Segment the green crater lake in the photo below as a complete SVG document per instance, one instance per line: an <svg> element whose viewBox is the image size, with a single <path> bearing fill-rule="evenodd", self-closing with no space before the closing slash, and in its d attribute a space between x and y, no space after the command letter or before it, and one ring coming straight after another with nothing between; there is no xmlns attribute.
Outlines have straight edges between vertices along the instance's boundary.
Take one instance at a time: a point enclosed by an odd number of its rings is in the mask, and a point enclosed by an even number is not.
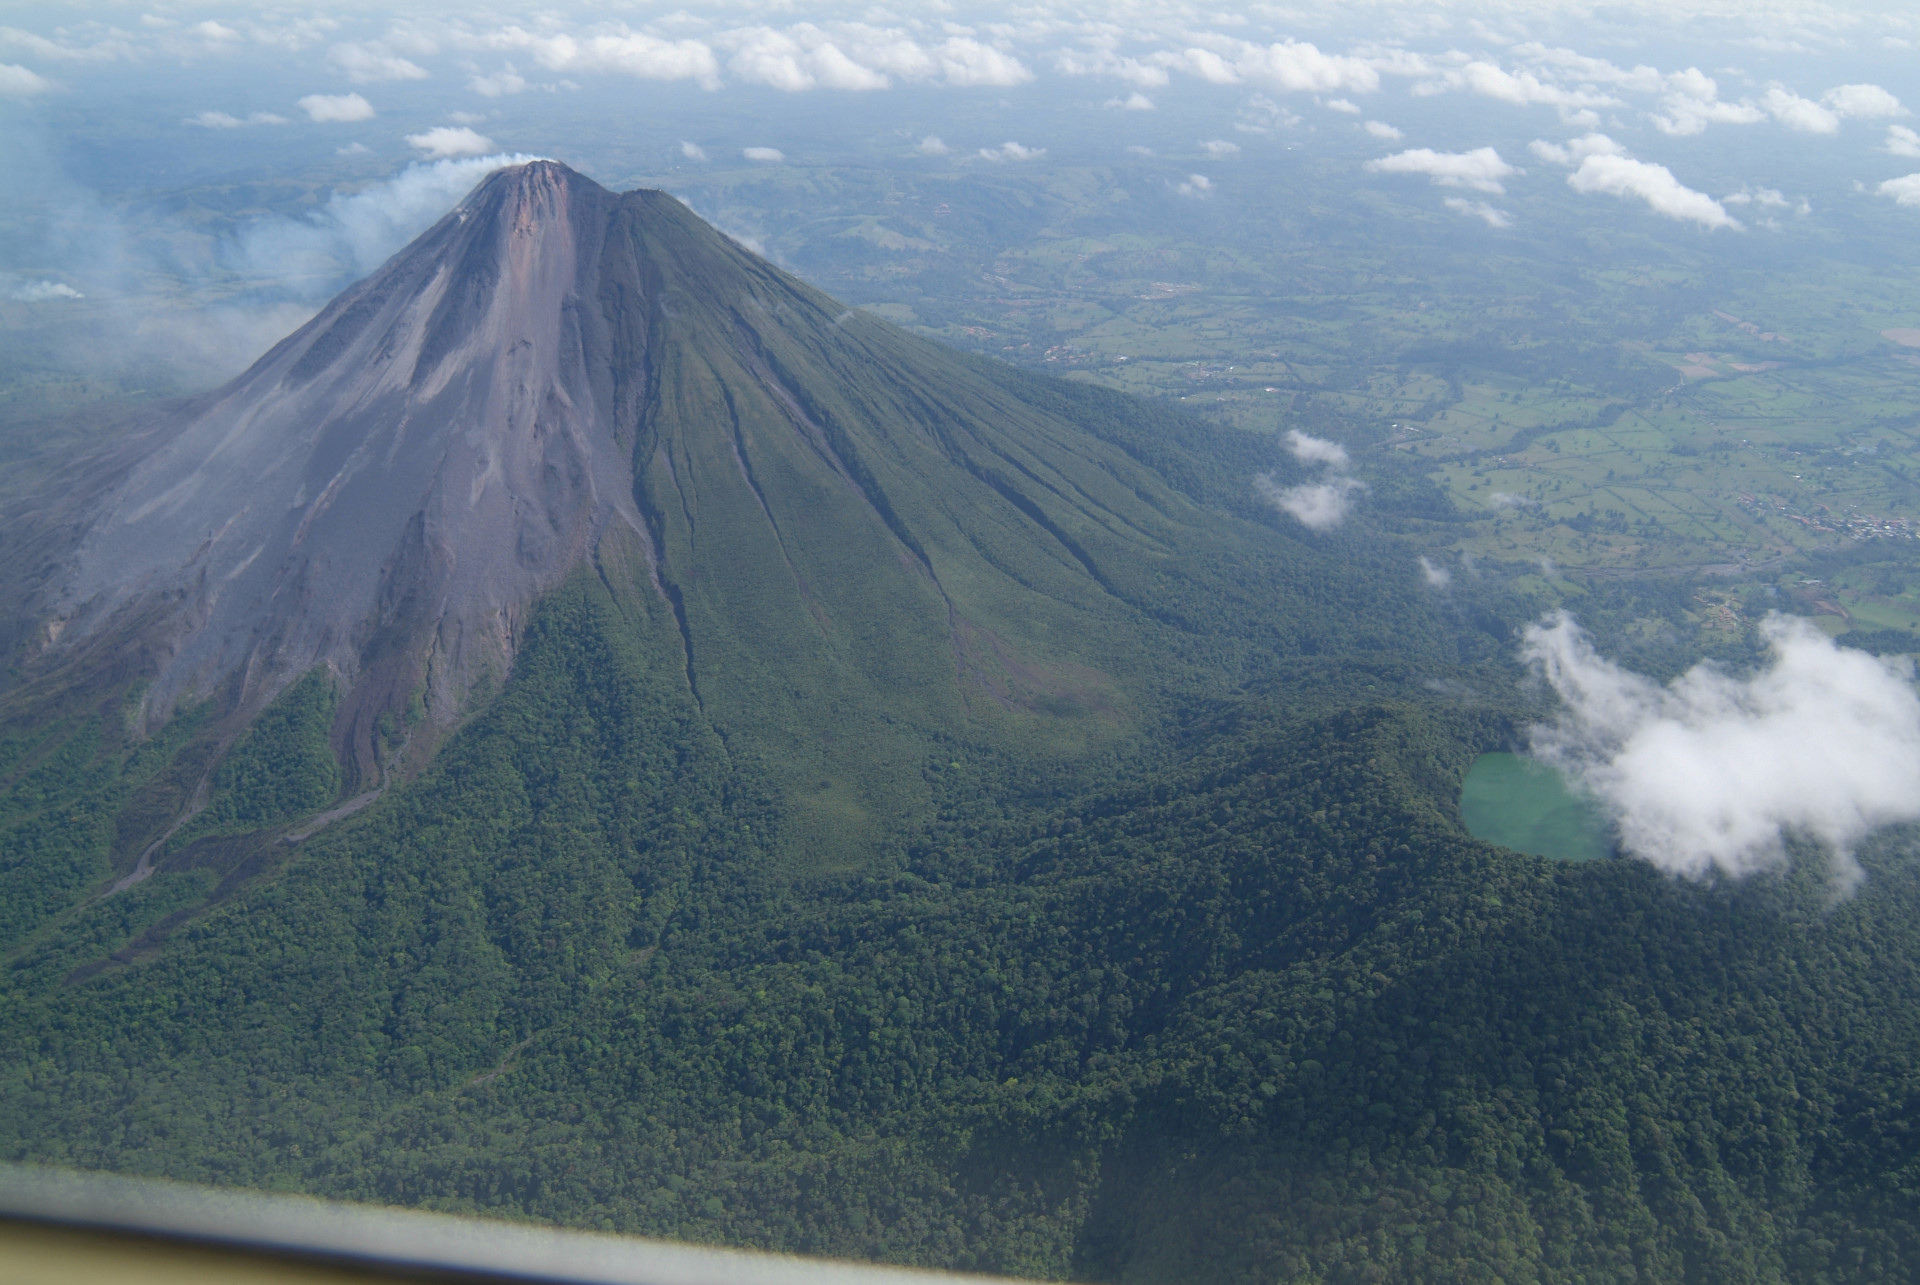
<svg viewBox="0 0 1920 1285"><path fill-rule="evenodd" d="M1470 770L1463 785L1460 808L1463 824L1478 839L1526 853L1562 860L1581 861L1605 858L1613 853L1610 826L1594 800L1572 790L1559 772L1544 764L1509 752L1481 754Z"/></svg>

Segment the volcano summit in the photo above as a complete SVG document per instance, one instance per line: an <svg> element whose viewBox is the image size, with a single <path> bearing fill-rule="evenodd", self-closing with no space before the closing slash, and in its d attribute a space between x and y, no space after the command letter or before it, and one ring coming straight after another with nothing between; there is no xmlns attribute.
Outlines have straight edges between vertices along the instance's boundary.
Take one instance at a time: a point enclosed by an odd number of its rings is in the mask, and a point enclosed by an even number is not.
<svg viewBox="0 0 1920 1285"><path fill-rule="evenodd" d="M620 388L608 353L614 341L599 301L617 198L561 166L543 162L497 173L434 229L279 345L230 385L180 411L161 431L165 443L135 467L81 545L63 606L79 639L112 623L118 611L153 598L173 604L164 627L169 647L148 700L148 722L165 721L180 697L203 697L238 674L237 702L256 708L313 665L327 665L349 689L342 745L370 769L372 721L421 688L426 707L442 723L456 716L481 675L505 676L526 607L593 553L611 525L646 540L633 497L630 445L618 439Z"/></svg>
<svg viewBox="0 0 1920 1285"><path fill-rule="evenodd" d="M1079 395L948 352L825 297L724 238L663 192L612 193L558 163L540 161L497 171L437 225L225 387L178 410L149 433L154 446L102 495L49 609L43 635L61 653L132 633L147 664L139 724L152 732L186 702L218 701L234 728L318 666L340 693L330 739L351 786L424 761L446 732L508 679L534 604L579 571L595 573L674 660L702 721L764 768L796 843L863 848L927 802L919 763L927 736L1038 741L1071 757L1129 731L1185 673L1177 605L1202 568L1274 555L1272 533L1219 520L1148 465L1174 457L1184 427L1107 395Z"/></svg>

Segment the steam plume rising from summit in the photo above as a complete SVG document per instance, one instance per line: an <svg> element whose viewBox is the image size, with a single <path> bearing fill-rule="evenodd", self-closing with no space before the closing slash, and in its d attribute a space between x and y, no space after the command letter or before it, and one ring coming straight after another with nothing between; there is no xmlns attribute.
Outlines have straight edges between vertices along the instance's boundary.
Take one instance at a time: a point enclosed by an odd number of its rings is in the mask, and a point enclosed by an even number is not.
<svg viewBox="0 0 1920 1285"><path fill-rule="evenodd" d="M1567 707L1556 722L1533 729L1532 748L1599 797L1617 819L1624 848L1669 872L1698 879L1717 873L1737 877L1784 862L1786 836L1803 835L1826 846L1842 884L1858 882L1853 849L1875 829L1920 817L1920 704L1905 666L1836 646L1813 626L1796 618L1772 615L1760 627L1772 650L1771 664L1748 678L1735 678L1703 663L1664 687L1602 658L1573 619L1563 612L1525 630L1523 656L1540 670Z"/></svg>

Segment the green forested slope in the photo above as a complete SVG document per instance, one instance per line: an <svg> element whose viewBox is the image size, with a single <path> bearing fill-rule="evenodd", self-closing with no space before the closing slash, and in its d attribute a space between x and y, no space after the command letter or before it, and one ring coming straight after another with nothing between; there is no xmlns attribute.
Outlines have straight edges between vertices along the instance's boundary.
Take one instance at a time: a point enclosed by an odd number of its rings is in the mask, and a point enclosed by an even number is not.
<svg viewBox="0 0 1920 1285"><path fill-rule="evenodd" d="M1363 544L1333 555L1256 523L1250 475L1276 465L1271 442L1213 429L1129 398L1037 379L944 349L825 297L718 235L664 193L624 195L601 254L599 299L610 369L632 374L612 395L633 422L636 493L657 556L645 574L674 608L694 697L733 755L783 798L778 851L800 866L849 868L921 823L932 800L920 769L932 741L972 740L1051 774L1105 759L1183 705L1258 678L1275 656L1321 648L1423 659L1445 645L1414 580L1387 550Z"/></svg>
<svg viewBox="0 0 1920 1285"><path fill-rule="evenodd" d="M1452 823L1448 801L1483 726L1395 699L1349 704L1327 683L1278 684L1188 728L1177 751L1106 788L1037 811L1005 810L970 763L925 769L945 815L883 875L793 882L758 844L770 818L686 697L679 657L594 580L548 604L511 686L422 778L180 928L152 957L71 983L15 955L6 1012L6 1155L495 1212L690 1237L1108 1279L1895 1280L1916 1249L1912 1136L1918 1025L1911 1014L1916 886L1904 867L1880 861L1859 897L1832 907L1816 875L1716 892L1679 887L1634 862L1562 867L1484 849Z"/></svg>

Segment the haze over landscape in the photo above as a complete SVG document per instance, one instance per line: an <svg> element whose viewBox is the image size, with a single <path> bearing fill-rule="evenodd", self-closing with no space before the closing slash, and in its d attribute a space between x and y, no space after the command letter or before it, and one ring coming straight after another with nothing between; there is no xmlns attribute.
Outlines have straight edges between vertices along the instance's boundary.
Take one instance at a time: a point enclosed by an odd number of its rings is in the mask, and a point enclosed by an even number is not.
<svg viewBox="0 0 1920 1285"><path fill-rule="evenodd" d="M21 5L0 30L0 786L0 1158L751 1247L1089 1281L1902 1281L1920 1258L1920 695L1920 17L1900 5L737 6L546 9Z"/></svg>

